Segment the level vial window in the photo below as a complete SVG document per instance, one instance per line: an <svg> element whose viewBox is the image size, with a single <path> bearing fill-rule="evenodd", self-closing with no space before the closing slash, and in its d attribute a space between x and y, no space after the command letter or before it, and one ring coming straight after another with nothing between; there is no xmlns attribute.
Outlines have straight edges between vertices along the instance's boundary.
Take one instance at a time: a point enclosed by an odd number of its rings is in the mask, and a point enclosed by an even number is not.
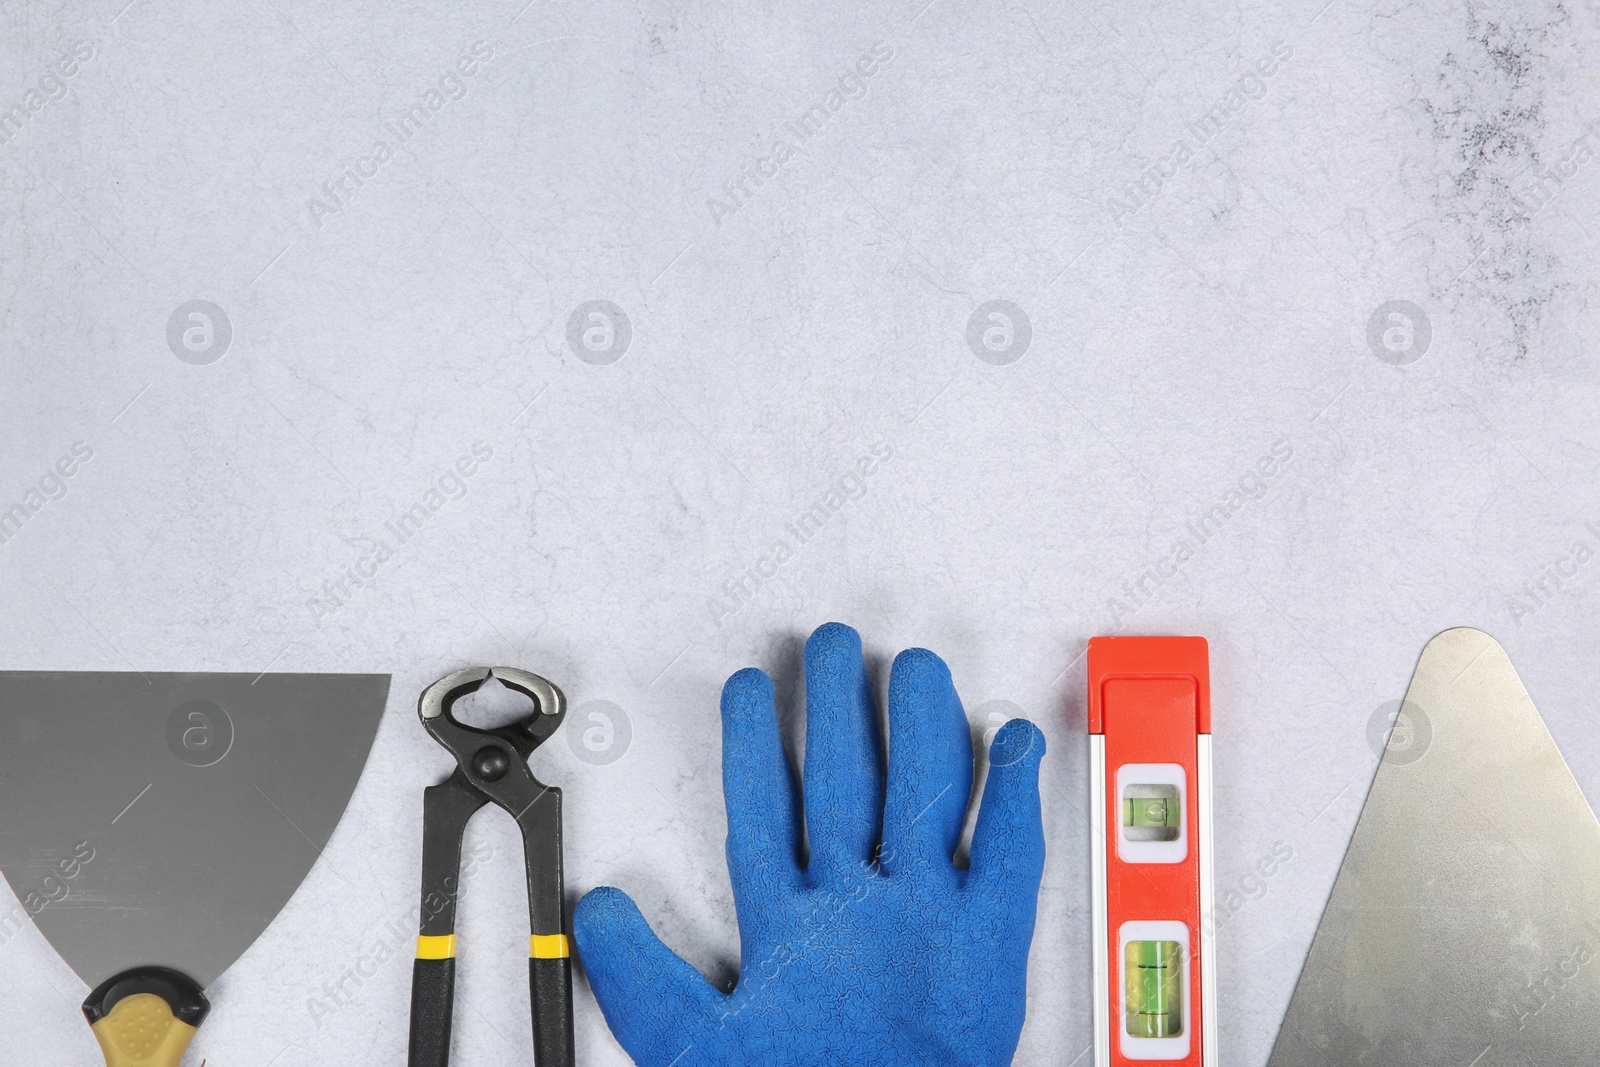
<svg viewBox="0 0 1600 1067"><path fill-rule="evenodd" d="M1122 800L1124 836L1127 840L1137 842L1168 842L1178 840L1181 824L1181 803L1178 789L1174 785L1133 783L1124 787Z"/></svg>
<svg viewBox="0 0 1600 1067"><path fill-rule="evenodd" d="M1117 857L1121 862L1137 864L1178 864L1188 859L1194 822L1187 771L1179 764L1128 764L1117 767L1114 790L1107 798L1107 831L1115 835Z"/></svg>
<svg viewBox="0 0 1600 1067"><path fill-rule="evenodd" d="M1179 942L1168 940L1132 940L1126 942L1124 951L1125 1025L1129 1036L1145 1039L1177 1037L1183 1033L1183 988L1182 947Z"/></svg>

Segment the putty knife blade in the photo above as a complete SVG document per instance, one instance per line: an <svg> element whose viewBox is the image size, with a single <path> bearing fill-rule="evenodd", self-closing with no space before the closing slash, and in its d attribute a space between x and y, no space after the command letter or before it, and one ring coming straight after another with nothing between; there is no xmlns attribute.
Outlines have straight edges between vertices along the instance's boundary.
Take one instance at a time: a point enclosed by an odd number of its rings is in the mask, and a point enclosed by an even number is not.
<svg viewBox="0 0 1600 1067"><path fill-rule="evenodd" d="M1437 635L1422 653L1389 746L1384 753L1278 1036L1268 1067L1346 1067L1447 1064L1469 1067L1536 1067L1600 1061L1600 826L1502 647L1481 631L1461 627Z"/></svg>

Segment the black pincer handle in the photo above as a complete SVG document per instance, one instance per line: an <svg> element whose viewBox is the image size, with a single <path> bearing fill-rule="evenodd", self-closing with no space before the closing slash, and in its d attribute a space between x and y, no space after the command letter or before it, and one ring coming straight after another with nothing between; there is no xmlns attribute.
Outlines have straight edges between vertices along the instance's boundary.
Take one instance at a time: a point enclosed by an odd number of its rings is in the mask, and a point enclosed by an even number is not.
<svg viewBox="0 0 1600 1067"><path fill-rule="evenodd" d="M566 955L552 955L542 958L537 954L540 935L534 935L535 953L530 959L530 998L532 1011L534 1044L538 1067L574 1067L574 1029L570 958ZM562 951L566 951L567 938L563 934L544 939L550 942L559 937Z"/></svg>
<svg viewBox="0 0 1600 1067"><path fill-rule="evenodd" d="M453 1011L455 960L453 955L429 958L420 954L414 962L410 1018L408 1067L448 1067Z"/></svg>

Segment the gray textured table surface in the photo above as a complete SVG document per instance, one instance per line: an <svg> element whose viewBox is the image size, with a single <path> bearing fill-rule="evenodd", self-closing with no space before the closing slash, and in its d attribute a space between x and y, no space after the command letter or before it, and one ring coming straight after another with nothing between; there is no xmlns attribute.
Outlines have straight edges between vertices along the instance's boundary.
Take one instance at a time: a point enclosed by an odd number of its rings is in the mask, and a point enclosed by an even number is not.
<svg viewBox="0 0 1600 1067"><path fill-rule="evenodd" d="M570 736L610 750L553 745L536 769L567 790L569 888L619 883L691 961L725 975L737 951L722 845L716 692L732 669L763 665L793 694L802 636L830 617L857 625L877 663L916 643L947 656L977 730L1021 711L1047 730L1046 815L1051 845L1019 1064L1080 1064L1090 1038L1082 648L1096 632L1197 632L1212 639L1218 774L1221 1040L1228 1067L1264 1063L1371 776L1383 726L1427 637L1450 625L1478 625L1503 641L1588 795L1600 795L1595 592L1600 566L1600 376L1594 371L1600 31L1594 6L1365 2L1124 8L1055 2L814 4L736 12L701 3L227 4L113 0L77 6L13 3L0 12L0 475L1 668L393 671L395 688L368 770L323 860L266 935L223 978L191 1062L288 1066L402 1062L422 788L449 768L411 712L420 686L466 662L508 662L548 674L574 702ZM459 1064L530 1062L519 854L505 820L485 820L469 837L481 858L464 905ZM97 1063L77 1006L85 991L6 897L0 907L0 1062ZM580 984L581 1062L626 1063Z"/></svg>

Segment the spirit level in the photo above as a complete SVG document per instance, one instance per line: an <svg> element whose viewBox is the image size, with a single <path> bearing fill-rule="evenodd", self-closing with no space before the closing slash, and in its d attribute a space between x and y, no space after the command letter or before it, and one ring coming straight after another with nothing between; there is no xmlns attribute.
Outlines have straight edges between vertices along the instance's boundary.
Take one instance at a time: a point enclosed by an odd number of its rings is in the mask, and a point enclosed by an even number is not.
<svg viewBox="0 0 1600 1067"><path fill-rule="evenodd" d="M1096 637L1088 648L1088 724L1090 732L1096 1067L1159 1063L1217 1067L1212 938L1211 737L1207 643L1200 637Z"/></svg>

